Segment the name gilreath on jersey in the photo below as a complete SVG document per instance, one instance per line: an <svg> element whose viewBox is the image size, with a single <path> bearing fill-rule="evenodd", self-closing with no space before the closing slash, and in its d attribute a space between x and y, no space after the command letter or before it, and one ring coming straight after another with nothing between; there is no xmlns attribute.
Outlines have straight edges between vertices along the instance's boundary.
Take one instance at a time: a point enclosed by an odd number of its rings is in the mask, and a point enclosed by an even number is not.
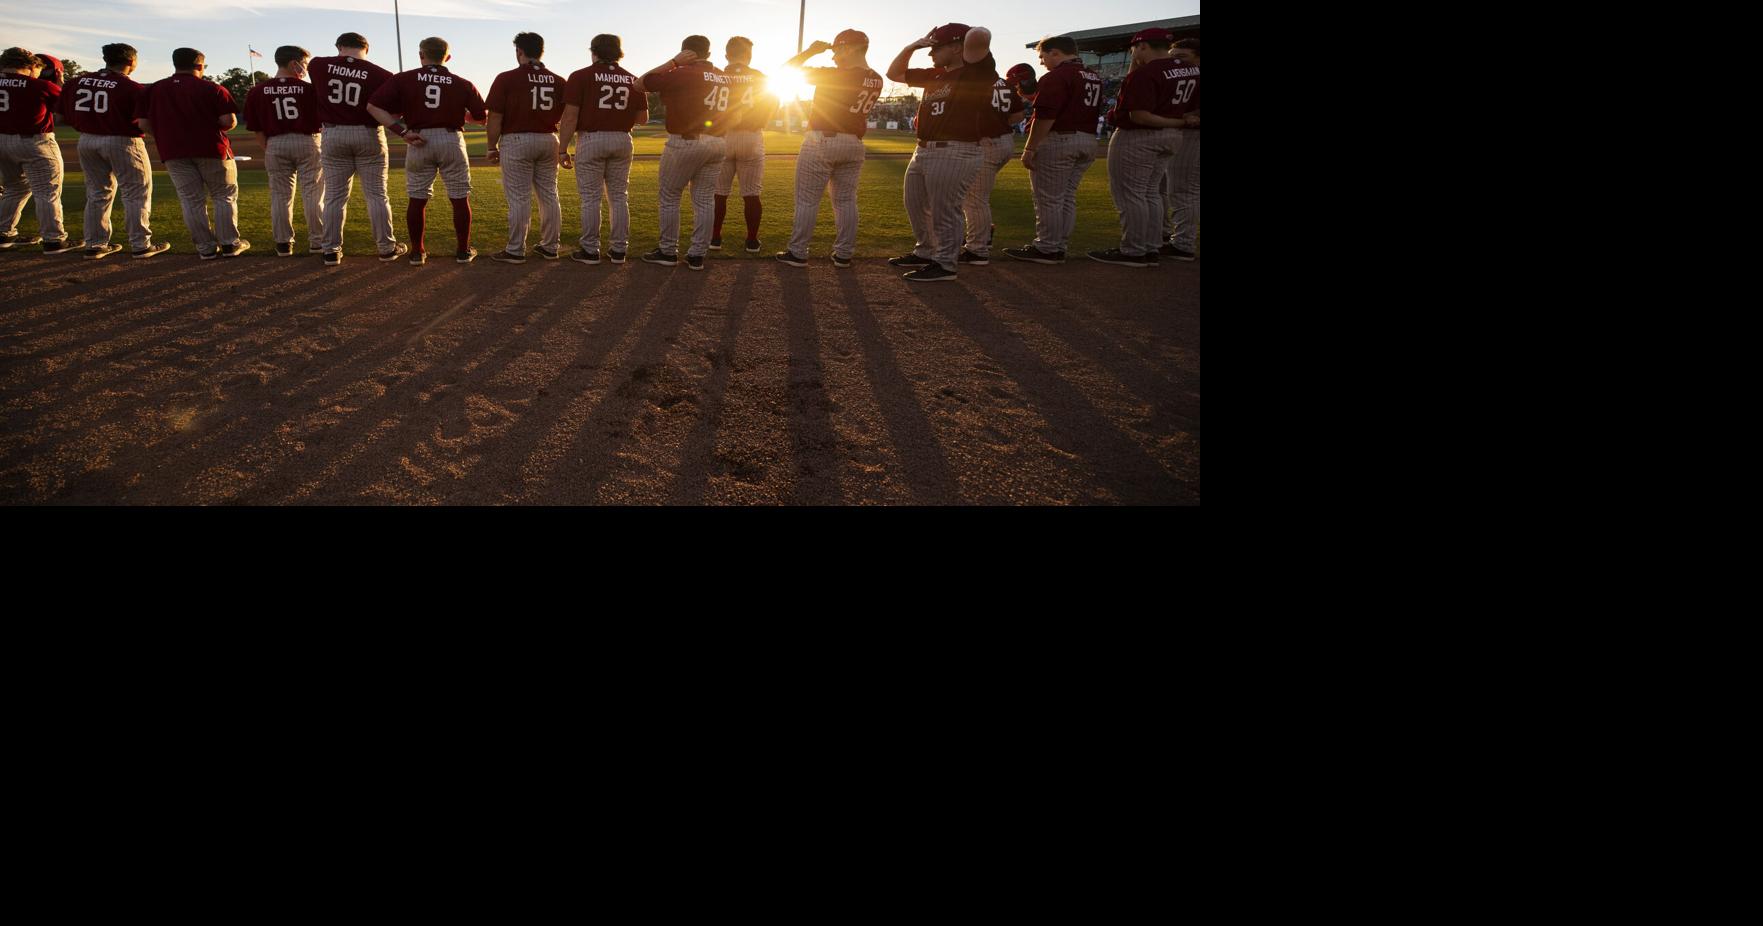
<svg viewBox="0 0 1763 926"><path fill-rule="evenodd" d="M308 88L307 85L290 85L262 84L260 87L264 95L275 95L304 94Z"/></svg>

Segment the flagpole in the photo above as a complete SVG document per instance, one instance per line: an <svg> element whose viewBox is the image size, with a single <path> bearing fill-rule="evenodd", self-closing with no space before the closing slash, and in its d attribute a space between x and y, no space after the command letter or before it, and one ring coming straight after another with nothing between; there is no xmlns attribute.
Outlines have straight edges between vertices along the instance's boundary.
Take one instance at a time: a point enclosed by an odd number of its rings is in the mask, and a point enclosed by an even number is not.
<svg viewBox="0 0 1763 926"><path fill-rule="evenodd" d="M397 0L394 0L395 34L398 47L398 67L400 72L404 71L402 63L401 22Z"/></svg>

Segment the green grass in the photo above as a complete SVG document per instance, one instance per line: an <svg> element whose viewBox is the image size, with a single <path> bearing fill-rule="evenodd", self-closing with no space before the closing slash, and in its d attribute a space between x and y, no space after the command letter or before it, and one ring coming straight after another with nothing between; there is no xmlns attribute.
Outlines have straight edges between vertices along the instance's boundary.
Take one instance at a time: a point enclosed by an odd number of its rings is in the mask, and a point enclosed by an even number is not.
<svg viewBox="0 0 1763 926"><path fill-rule="evenodd" d="M907 160L877 160L865 162L859 188L859 256L896 255L914 245L901 198ZM1118 241L1117 213L1108 192L1106 163L1099 160L1086 174L1079 191L1078 220L1071 247L1075 251L1114 246ZM992 198L997 248L1024 244L1033 239L1033 209L1026 169L1013 160L999 174ZM766 258L786 244L793 215L795 161L777 160L766 165L761 234ZM497 167L473 168L474 245L486 254L505 245L507 233L507 211ZM638 161L633 164L631 184L632 249L641 253L655 247L658 226L657 185L659 161ZM265 172L240 171L240 233L254 244L250 257L273 253ZM155 171L153 223L155 239L172 243L175 253L193 254L173 185L165 171ZM359 181L350 199L344 250L363 256L374 250ZM82 241L85 187L81 174L67 174L63 191L64 219L71 241ZM571 249L582 227L573 171L560 171L564 246ZM452 250L451 213L439 203L429 208L427 246L435 254ZM388 185L397 237L406 241L404 173L394 168ZM813 246L814 257L828 255L834 233L830 196L822 199ZM126 245L126 225L119 198L112 211L113 241ZM737 243L745 234L739 203L732 206L726 229ZM38 229L33 204L26 206L20 230L33 233ZM305 245L304 218L296 201L293 223L301 250ZM689 201L682 208L682 242L689 238L692 219ZM529 247L537 242L536 214L528 237ZM434 197L443 198L443 186L437 182Z"/></svg>

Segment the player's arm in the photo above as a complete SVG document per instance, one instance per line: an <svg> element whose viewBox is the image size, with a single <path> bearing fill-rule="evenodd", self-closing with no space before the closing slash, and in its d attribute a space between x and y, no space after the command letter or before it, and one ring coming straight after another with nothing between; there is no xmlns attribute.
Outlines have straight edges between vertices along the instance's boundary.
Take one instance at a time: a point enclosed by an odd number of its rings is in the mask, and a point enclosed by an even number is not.
<svg viewBox="0 0 1763 926"><path fill-rule="evenodd" d="M487 157L493 163L499 163L499 152L498 145L503 123L503 113L490 110L486 126L487 144Z"/></svg>
<svg viewBox="0 0 1763 926"><path fill-rule="evenodd" d="M408 144L419 147L427 142L420 134L411 130L395 115L375 102L369 102L366 107L369 115L379 123L404 139Z"/></svg>
<svg viewBox="0 0 1763 926"><path fill-rule="evenodd" d="M989 47L991 32L985 27L977 26L971 28L965 36L963 50L963 58L965 63L976 63L982 61L990 54Z"/></svg>
<svg viewBox="0 0 1763 926"><path fill-rule="evenodd" d="M783 63L783 67L799 68L803 66L807 60L823 52L831 49L831 45L823 41L815 40L808 48L789 60Z"/></svg>
<svg viewBox="0 0 1763 926"><path fill-rule="evenodd" d="M484 99L479 93L474 86L468 83L467 88L469 92L469 97L466 104L465 122L473 124L485 124L488 118L487 105Z"/></svg>
<svg viewBox="0 0 1763 926"><path fill-rule="evenodd" d="M929 48L935 43L928 33L927 35L906 46L890 64L886 74L888 79L897 83L908 83L907 74L908 68L913 52L921 48Z"/></svg>
<svg viewBox="0 0 1763 926"><path fill-rule="evenodd" d="M570 148L575 139L580 111L579 105L567 102L559 126L558 156L560 165L568 170L574 166Z"/></svg>
<svg viewBox="0 0 1763 926"><path fill-rule="evenodd" d="M1198 110L1185 114L1182 118L1183 126L1189 128L1200 128L1200 113Z"/></svg>
<svg viewBox="0 0 1763 926"><path fill-rule="evenodd" d="M1183 120L1176 118L1164 117L1147 110L1139 110L1135 109L1128 112L1128 118L1136 124L1159 128L1178 127L1183 126Z"/></svg>
<svg viewBox="0 0 1763 926"><path fill-rule="evenodd" d="M655 77L659 77L680 67L698 60L696 53L690 50L681 50L680 52L660 65L643 74L639 82L646 82Z"/></svg>

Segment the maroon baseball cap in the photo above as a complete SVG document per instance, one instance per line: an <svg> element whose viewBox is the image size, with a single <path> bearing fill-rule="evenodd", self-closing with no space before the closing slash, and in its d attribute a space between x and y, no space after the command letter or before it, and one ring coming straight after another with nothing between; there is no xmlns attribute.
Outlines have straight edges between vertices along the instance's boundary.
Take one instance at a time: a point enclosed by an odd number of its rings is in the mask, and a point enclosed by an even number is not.
<svg viewBox="0 0 1763 926"><path fill-rule="evenodd" d="M931 35L934 45L938 46L963 40L971 27L965 24L955 23L950 23L934 29Z"/></svg>
<svg viewBox="0 0 1763 926"><path fill-rule="evenodd" d="M1147 42L1157 44L1170 44L1174 39L1173 34L1167 30L1160 28L1150 28L1141 31L1134 35L1128 45L1135 45L1141 42Z"/></svg>
<svg viewBox="0 0 1763 926"><path fill-rule="evenodd" d="M1006 79L1013 83L1019 82L1034 77L1035 73L1033 67L1026 63L1019 63L1008 70L1006 74Z"/></svg>
<svg viewBox="0 0 1763 926"><path fill-rule="evenodd" d="M60 60L53 56L39 53L37 57L43 62L43 78L58 84L62 83L65 70Z"/></svg>
<svg viewBox="0 0 1763 926"><path fill-rule="evenodd" d="M848 29L839 33L835 38L832 44L836 46L843 45L869 45L869 38L865 33L852 29Z"/></svg>

